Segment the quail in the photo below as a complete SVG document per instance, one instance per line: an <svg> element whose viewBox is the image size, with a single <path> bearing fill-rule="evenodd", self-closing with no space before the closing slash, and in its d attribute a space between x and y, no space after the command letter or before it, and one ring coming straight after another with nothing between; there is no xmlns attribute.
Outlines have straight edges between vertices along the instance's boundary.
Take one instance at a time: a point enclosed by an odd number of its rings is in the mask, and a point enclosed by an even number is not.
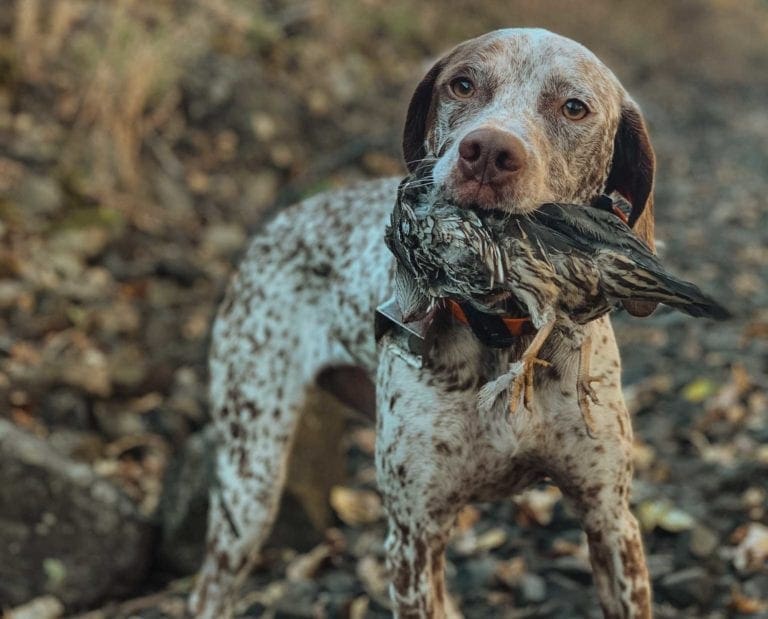
<svg viewBox="0 0 768 619"><path fill-rule="evenodd" d="M537 356L556 323L572 325L574 333L581 333L579 327L609 312L622 300L646 300L664 304L692 316L725 320L730 312L693 284L671 275L646 245L614 214L590 205L547 203L528 214L516 215L496 210L477 210L452 204L440 196L421 170L403 180L384 239L397 261L395 283L396 295L406 321L421 318L446 298L466 302L482 313L500 313L498 300L510 295L528 313L537 333L510 374L486 386L485 399L494 398L514 379L510 408L515 411L521 393L527 409L531 404L534 366L549 364ZM589 373L590 343L588 337L578 342L581 353L577 389L580 408L590 434L593 426L588 400L597 401Z"/></svg>

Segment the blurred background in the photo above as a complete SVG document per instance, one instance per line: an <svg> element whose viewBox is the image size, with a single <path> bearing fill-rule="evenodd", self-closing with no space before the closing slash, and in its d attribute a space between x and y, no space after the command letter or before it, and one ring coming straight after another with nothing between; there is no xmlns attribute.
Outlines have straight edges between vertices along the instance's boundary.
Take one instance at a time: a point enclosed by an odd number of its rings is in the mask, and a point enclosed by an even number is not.
<svg viewBox="0 0 768 619"><path fill-rule="evenodd" d="M541 25L581 41L612 67L646 113L658 158L656 213L662 257L673 270L714 293L737 313L736 320L717 326L662 311L643 321L616 315L627 400L635 419L637 479L632 503L645 532L658 618L768 617L768 283L768 112L768 4L764 0L524 1L407 2L403 0L274 1L226 0L4 0L0 5L0 610L17 619L179 617L204 543L206 495L210 477L206 395L206 351L212 314L249 235L275 210L316 192L365 178L402 174L400 131L410 93L435 56L462 40L502 26ZM278 525L237 605L240 617L388 617L381 503L374 486L372 427L319 390L309 400ZM582 534L554 488L543 486L507 502L465 508L449 552L448 579L467 617L599 617Z"/></svg>

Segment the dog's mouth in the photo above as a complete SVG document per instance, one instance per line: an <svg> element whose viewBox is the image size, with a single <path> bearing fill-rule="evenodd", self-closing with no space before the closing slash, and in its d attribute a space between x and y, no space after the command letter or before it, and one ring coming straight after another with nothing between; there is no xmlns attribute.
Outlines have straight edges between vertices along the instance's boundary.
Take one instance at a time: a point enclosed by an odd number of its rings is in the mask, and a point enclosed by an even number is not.
<svg viewBox="0 0 768 619"><path fill-rule="evenodd" d="M498 212L510 215L524 215L532 212L547 200L535 200L517 195L508 191L502 191L490 185L480 183L476 181L468 181L457 187L445 187L439 188L437 194L447 201L465 209L473 210L479 214L491 212Z"/></svg>

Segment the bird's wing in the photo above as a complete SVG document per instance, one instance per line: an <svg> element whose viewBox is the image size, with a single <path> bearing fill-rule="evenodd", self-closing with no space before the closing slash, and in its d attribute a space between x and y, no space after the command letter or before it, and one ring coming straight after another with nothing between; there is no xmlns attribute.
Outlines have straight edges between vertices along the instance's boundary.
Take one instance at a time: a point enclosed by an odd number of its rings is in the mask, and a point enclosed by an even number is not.
<svg viewBox="0 0 768 619"><path fill-rule="evenodd" d="M559 242L569 245L574 249L592 255L605 250L612 251L625 255L638 264L653 269L664 269L652 251L621 219L611 213L590 206L553 203L549 203L541 206L529 216L532 221L561 237Z"/></svg>
<svg viewBox="0 0 768 619"><path fill-rule="evenodd" d="M550 231L561 235L576 248L589 254L598 263L601 274L601 285L604 293L615 299L647 299L664 303L691 315L723 319L729 317L729 312L715 300L702 292L696 285L676 277L669 272L647 246L640 240L626 224L613 214L590 206L551 204L545 204L533 214L532 218Z"/></svg>

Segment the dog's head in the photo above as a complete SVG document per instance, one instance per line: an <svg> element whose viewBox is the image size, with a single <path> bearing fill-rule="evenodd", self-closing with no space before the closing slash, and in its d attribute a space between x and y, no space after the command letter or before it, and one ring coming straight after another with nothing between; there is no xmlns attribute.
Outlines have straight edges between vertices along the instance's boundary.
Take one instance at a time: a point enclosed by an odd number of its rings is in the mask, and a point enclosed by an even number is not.
<svg viewBox="0 0 768 619"><path fill-rule="evenodd" d="M411 172L424 160L434 160L433 181L445 197L459 204L525 213L546 202L587 203L602 193L617 192L631 203L630 224L649 246L654 249L653 189L655 158L640 111L613 73L587 49L571 40L541 29L509 29L496 31L462 43L437 62L418 85L409 106L403 138L404 157ZM635 315L647 315L655 305L628 302L627 309Z"/></svg>

